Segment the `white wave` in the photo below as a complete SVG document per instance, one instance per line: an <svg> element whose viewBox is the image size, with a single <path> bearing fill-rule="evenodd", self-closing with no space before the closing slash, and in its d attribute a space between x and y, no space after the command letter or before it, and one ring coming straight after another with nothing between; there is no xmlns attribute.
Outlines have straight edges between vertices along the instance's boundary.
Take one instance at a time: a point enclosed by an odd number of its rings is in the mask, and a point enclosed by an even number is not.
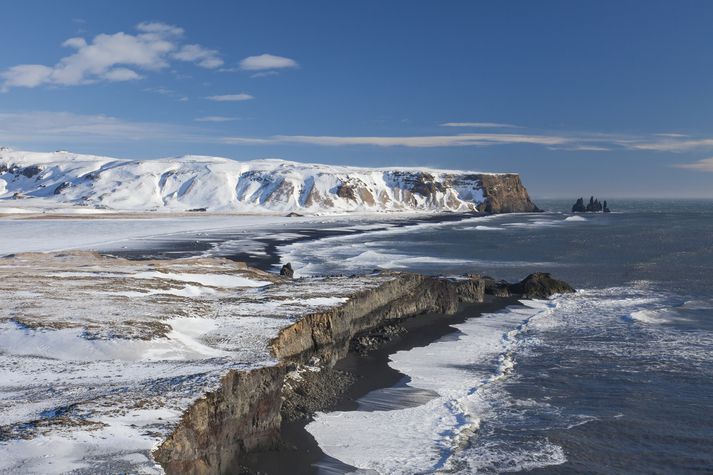
<svg viewBox="0 0 713 475"><path fill-rule="evenodd" d="M481 225L477 225L479 226L470 226L459 228L459 230L464 231L474 231L472 230L481 231L501 231L505 230L505 229L501 227L491 226Z"/></svg>
<svg viewBox="0 0 713 475"><path fill-rule="evenodd" d="M564 221L571 222L584 222L588 221L585 217L574 215L575 216L570 216L564 219Z"/></svg>

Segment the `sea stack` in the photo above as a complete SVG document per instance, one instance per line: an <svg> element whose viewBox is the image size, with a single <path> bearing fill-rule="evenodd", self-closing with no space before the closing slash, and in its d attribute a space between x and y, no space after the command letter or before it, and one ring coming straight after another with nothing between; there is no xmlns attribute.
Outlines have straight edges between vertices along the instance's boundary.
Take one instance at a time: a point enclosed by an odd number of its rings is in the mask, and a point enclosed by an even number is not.
<svg viewBox="0 0 713 475"><path fill-rule="evenodd" d="M591 196L588 204L585 205L583 197L578 198L574 205L572 207L572 212L602 212L606 213L610 212L608 205L606 200L601 202L593 196Z"/></svg>

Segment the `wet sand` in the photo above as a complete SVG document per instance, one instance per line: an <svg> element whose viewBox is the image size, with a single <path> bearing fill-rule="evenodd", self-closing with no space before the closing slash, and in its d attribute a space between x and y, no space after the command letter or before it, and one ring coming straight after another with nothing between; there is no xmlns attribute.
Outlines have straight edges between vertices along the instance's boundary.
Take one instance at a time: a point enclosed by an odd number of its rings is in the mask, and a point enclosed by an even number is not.
<svg viewBox="0 0 713 475"><path fill-rule="evenodd" d="M367 230L348 229L350 225L373 224L383 224L383 229L393 229L426 223L449 222L487 215L483 213L467 212L469 213L451 213L418 217L406 220L402 218L371 223L367 220L357 217L354 223L335 222L317 223L285 223L267 228L255 228L248 231L214 231L191 233L143 239L140 247L123 249L117 248L100 250L101 252L129 259L169 259L201 256L207 253L215 257L224 257L232 260L244 262L250 266L267 271L277 271L282 263L277 248L295 243L314 241L325 238L358 234L378 230L374 227ZM214 252L216 246L231 241L249 243L256 243L263 249L258 253L248 251ZM280 238L280 234L296 234L296 237Z"/></svg>

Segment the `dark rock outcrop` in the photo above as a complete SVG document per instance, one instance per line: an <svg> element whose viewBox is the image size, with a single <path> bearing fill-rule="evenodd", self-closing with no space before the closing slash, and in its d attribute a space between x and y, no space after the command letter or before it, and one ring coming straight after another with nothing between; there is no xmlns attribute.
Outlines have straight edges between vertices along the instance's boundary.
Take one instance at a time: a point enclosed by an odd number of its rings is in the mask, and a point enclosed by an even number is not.
<svg viewBox="0 0 713 475"><path fill-rule="evenodd" d="M509 290L511 294L518 294L525 298L544 299L556 294L565 293L570 293L576 290L565 282L551 277L549 273L538 272L529 275L519 283L510 285Z"/></svg>
<svg viewBox="0 0 713 475"><path fill-rule="evenodd" d="M610 212L606 200L602 203L597 199L593 196L592 196L586 206L582 197L578 198L576 202L572 207L572 212Z"/></svg>
<svg viewBox="0 0 713 475"><path fill-rule="evenodd" d="M294 271L291 265L291 263L287 263L282 266L282 267L280 271L280 275L285 276L291 279L294 275Z"/></svg>
<svg viewBox="0 0 713 475"><path fill-rule="evenodd" d="M42 172L43 168L39 166L35 165L31 165L22 169L21 174L28 178L31 178L37 175Z"/></svg>
<svg viewBox="0 0 713 475"><path fill-rule="evenodd" d="M65 181L60 184L55 188L53 193L56 195L61 194L63 191L71 186L70 182Z"/></svg>
<svg viewBox="0 0 713 475"><path fill-rule="evenodd" d="M584 203L584 200L581 196L572 207L572 212L586 212L586 207Z"/></svg>

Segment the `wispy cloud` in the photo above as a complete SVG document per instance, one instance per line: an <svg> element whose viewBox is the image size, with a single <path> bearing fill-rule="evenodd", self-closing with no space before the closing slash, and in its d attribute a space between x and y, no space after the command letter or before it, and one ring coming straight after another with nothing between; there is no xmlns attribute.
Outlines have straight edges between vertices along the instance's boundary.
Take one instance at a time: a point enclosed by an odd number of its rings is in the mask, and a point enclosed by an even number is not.
<svg viewBox="0 0 713 475"><path fill-rule="evenodd" d="M252 56L244 58L240 63L240 68L249 71L260 71L292 68L296 68L299 66L297 62L290 58L268 54L261 54L263 55Z"/></svg>
<svg viewBox="0 0 713 475"><path fill-rule="evenodd" d="M217 137L212 138L202 130L178 125L147 122L132 122L105 115L96 115L76 114L68 112L38 111L25 112L0 113L0 143L12 145L17 144L53 144L53 146L89 143L114 143L130 141L154 141L158 140L169 141L200 142L218 141Z"/></svg>
<svg viewBox="0 0 713 475"><path fill-rule="evenodd" d="M596 152L606 152L611 151L611 148L595 145L579 144L575 144L570 146L552 147L547 148L554 151L573 151Z"/></svg>
<svg viewBox="0 0 713 475"><path fill-rule="evenodd" d="M457 135L403 136L317 136L295 135L277 135L265 138L245 137L224 137L224 143L245 144L286 143L305 144L329 146L360 145L369 145L383 147L391 147L398 146L416 148L479 146L485 146L503 144L520 144L559 145L568 143L570 139L565 137L541 135L502 134L461 134Z"/></svg>
<svg viewBox="0 0 713 475"><path fill-rule="evenodd" d="M218 51L204 48L196 44L182 44L184 30L179 27L158 22L143 22L136 26L137 34L130 34L122 32L96 35L89 43L84 37L68 38L62 46L75 50L73 54L62 58L53 66L37 64L23 64L10 67L0 73L1 84L0 89L4 92L14 87L34 88L42 85L73 86L96 83L102 81L131 81L143 77L138 71L147 72L160 70L168 67L172 60L191 62L201 67L210 69L217 68L223 64Z"/></svg>
<svg viewBox="0 0 713 475"><path fill-rule="evenodd" d="M221 102L237 102L250 100L255 98L251 95L246 93L240 93L236 94L232 94L220 95L208 96L207 99L212 101Z"/></svg>
<svg viewBox="0 0 713 475"><path fill-rule="evenodd" d="M203 117L199 117L194 119L195 121L200 122L226 122L238 120L234 117L218 116L205 116Z"/></svg>
<svg viewBox="0 0 713 475"><path fill-rule="evenodd" d="M216 50L207 49L197 44L189 44L181 47L180 50L173 54L174 58L182 61L193 62L199 66L204 68L211 69L217 68L223 65L224 61L219 56L219 52Z"/></svg>
<svg viewBox="0 0 713 475"><path fill-rule="evenodd" d="M713 138L705 138L691 139L686 136L679 138L669 136L661 138L658 135L655 139L647 141L645 140L633 140L623 141L619 143L626 148L634 150L644 150L662 152L668 152L679 153L700 150L713 150Z"/></svg>
<svg viewBox="0 0 713 475"><path fill-rule="evenodd" d="M713 173L713 157L711 158L703 159L696 162L691 163L679 164L674 165L675 167L680 168L695 170Z"/></svg>
<svg viewBox="0 0 713 475"><path fill-rule="evenodd" d="M488 122L447 122L439 125L445 127L452 127L475 128L521 128L515 125L502 123Z"/></svg>

